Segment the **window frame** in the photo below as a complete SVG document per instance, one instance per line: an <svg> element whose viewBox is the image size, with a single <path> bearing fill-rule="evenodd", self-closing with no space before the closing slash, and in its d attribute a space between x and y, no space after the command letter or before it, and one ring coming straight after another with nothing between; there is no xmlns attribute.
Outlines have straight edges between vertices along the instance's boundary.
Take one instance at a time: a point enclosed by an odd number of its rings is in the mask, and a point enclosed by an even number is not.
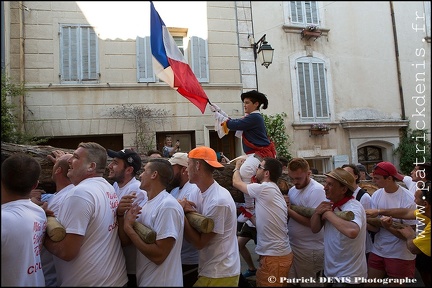
<svg viewBox="0 0 432 288"><path fill-rule="evenodd" d="M208 44L206 40L192 35L188 41L186 28L174 28L170 27L168 29L175 42L177 45L181 42L182 46L179 48L183 55L185 62L189 65L200 83L209 83L209 78L208 49ZM141 37L137 35L136 43L137 83L143 83L160 82L160 81L153 71L153 61L150 44L150 36ZM179 41L181 36L184 41ZM145 68L141 68L143 64ZM143 44L145 47L141 48ZM144 71L150 71L147 73Z"/></svg>
<svg viewBox="0 0 432 288"><path fill-rule="evenodd" d="M99 39L98 35L92 26L87 24L60 24L59 30L60 54L60 83L74 84L95 83L99 83L100 79L99 52ZM70 64L75 61L76 63L76 79L74 79L71 70L72 65L69 66L69 72L67 76L65 72L67 68L64 64L66 60L65 58L71 59ZM71 29L77 29L76 33L70 33L66 34L65 28L71 31ZM93 74L93 77L85 77L84 74L89 74ZM88 39L84 39L85 32L87 32ZM84 69L85 63L89 63L86 69ZM74 55L73 52L74 44L76 50ZM87 50L84 45L87 40ZM67 56L65 50L69 50ZM87 56L87 62L83 58ZM86 49L88 53L84 53ZM91 71L93 67L95 71ZM66 39L67 35L70 38Z"/></svg>
<svg viewBox="0 0 432 288"><path fill-rule="evenodd" d="M302 121L313 122L321 122L330 120L330 115L328 97L326 75L327 74L324 61L313 57L302 57L296 60L296 65L297 85L299 89L298 97L300 106L299 107L300 118ZM305 67L302 74L300 76L300 67ZM322 102L324 98L325 104ZM316 82L318 76L318 83Z"/></svg>

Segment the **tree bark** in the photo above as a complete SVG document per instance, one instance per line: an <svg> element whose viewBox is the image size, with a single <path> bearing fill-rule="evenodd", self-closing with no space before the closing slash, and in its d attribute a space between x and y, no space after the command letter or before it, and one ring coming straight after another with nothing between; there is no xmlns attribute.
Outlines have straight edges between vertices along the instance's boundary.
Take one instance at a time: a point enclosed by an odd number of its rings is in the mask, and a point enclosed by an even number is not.
<svg viewBox="0 0 432 288"><path fill-rule="evenodd" d="M376 227L383 227L379 218L367 218L367 223L372 225ZM401 229L407 226L408 225L404 224L393 221L391 226L396 229Z"/></svg>
<svg viewBox="0 0 432 288"><path fill-rule="evenodd" d="M52 216L48 216L47 219L47 233L51 240L55 242L57 242L61 241L65 238L66 234L66 232L64 226L59 222L58 222L56 218Z"/></svg>
<svg viewBox="0 0 432 288"><path fill-rule="evenodd" d="M22 145L2 142L1 147L1 160L2 162L11 155L17 153L25 153L35 158L40 164L42 168L38 189L42 189L48 193L53 193L56 191L55 184L51 178L53 163L46 157L49 155L55 150L62 150L68 153L73 153L74 150L54 147L47 145ZM215 180L229 191L235 202L244 203L244 196L242 192L232 186L232 171L235 167L235 164L223 164L226 168L222 170L215 170L213 174ZM277 183L282 193L283 194L287 194L292 185L287 174L282 174ZM364 185L370 195L378 188L369 181L361 181L360 186ZM312 178L324 185L326 177L325 175L311 175ZM146 164L149 158L145 155L141 155L143 166ZM108 169L106 169L104 176L111 184L113 182L107 178L108 174ZM166 190L171 191L170 186ZM108 158L108 165L111 160ZM138 173L142 173L141 169Z"/></svg>
<svg viewBox="0 0 432 288"><path fill-rule="evenodd" d="M148 244L152 244L155 243L156 239L156 235L157 236L155 231L139 222L134 222L133 224L133 228L135 231L144 242Z"/></svg>
<svg viewBox="0 0 432 288"><path fill-rule="evenodd" d="M193 228L195 228L198 232L203 233L211 233L214 227L214 223L213 219L204 216L196 212L190 212L186 214L186 217L189 222Z"/></svg>
<svg viewBox="0 0 432 288"><path fill-rule="evenodd" d="M301 206L291 205L290 208L301 215L305 217L311 218L314 213L315 213L315 209L313 208L305 207ZM336 211L335 214L339 217L345 220L350 221L354 219L354 213L351 211Z"/></svg>

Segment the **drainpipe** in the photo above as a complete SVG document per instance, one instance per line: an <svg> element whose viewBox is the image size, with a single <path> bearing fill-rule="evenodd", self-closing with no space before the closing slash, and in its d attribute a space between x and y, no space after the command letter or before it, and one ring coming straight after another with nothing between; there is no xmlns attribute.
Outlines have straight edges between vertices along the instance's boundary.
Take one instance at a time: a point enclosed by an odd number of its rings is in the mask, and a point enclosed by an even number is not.
<svg viewBox="0 0 432 288"><path fill-rule="evenodd" d="M391 18L392 22L392 26L394 41L394 46L396 59L397 69L398 84L399 88L399 92L401 107L401 116L404 121L406 119L405 110L404 100L401 75L400 65L399 52L398 45L397 32L395 18L394 12L393 1L390 1Z"/></svg>
<svg viewBox="0 0 432 288"><path fill-rule="evenodd" d="M20 64L19 62L20 68L20 84L24 85L25 77L25 59L24 50L25 44L24 35L25 37L24 30L24 19L25 15L24 13L25 11L23 1L19 1L19 17L20 39L19 44L20 48ZM20 132L24 132L25 131L24 124L25 118L24 114L25 100L25 93L24 94L20 95L19 106L19 123L18 123Z"/></svg>
<svg viewBox="0 0 432 288"><path fill-rule="evenodd" d="M251 20L252 34L254 41L255 44L255 33L253 23L254 23L253 19L252 2L253 1L250 1L250 5L251 15L250 14ZM258 91L259 91L258 86L258 80L257 69L256 58L254 58L255 73L256 89Z"/></svg>

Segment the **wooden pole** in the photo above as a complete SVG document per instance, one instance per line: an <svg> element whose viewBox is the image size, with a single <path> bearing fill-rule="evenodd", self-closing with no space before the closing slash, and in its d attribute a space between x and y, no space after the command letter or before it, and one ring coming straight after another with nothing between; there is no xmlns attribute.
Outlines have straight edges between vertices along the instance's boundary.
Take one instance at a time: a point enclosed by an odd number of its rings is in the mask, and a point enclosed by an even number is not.
<svg viewBox="0 0 432 288"><path fill-rule="evenodd" d="M213 219L210 218L202 215L196 212L190 212L186 214L186 217L189 222L193 228L195 228L198 232L203 233L211 233L214 227L214 223Z"/></svg>
<svg viewBox="0 0 432 288"><path fill-rule="evenodd" d="M135 231L145 243L150 244L151 244L155 243L156 239L156 235L157 236L155 231L139 222L134 222L133 225L133 227Z"/></svg>
<svg viewBox="0 0 432 288"><path fill-rule="evenodd" d="M57 220L54 216L47 216L47 231L46 229L47 234L52 241L57 242L61 241L65 238L66 234L66 232L64 226L59 222Z"/></svg>
<svg viewBox="0 0 432 288"><path fill-rule="evenodd" d="M367 223L372 225L376 227L383 227L381 222L380 218L367 218ZM409 226L408 225L400 223L393 221L391 226L396 229L401 229L407 226Z"/></svg>
<svg viewBox="0 0 432 288"><path fill-rule="evenodd" d="M302 206L290 205L290 209L291 209L303 216L306 217L310 218L315 212L315 208L304 207ZM345 220L350 221L354 219L354 213L351 211L336 211L335 214L339 217Z"/></svg>

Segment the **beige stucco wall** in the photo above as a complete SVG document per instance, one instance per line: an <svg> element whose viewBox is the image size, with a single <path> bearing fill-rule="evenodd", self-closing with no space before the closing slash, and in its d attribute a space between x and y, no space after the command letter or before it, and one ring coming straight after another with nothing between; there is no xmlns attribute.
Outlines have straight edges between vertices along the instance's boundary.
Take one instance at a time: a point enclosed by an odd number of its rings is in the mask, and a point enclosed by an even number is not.
<svg viewBox="0 0 432 288"><path fill-rule="evenodd" d="M330 170L334 156L347 155L352 163L357 161L357 149L367 145L377 145L383 149L385 160L397 162L391 152L399 144L399 129L407 124L402 120L403 108L412 128L416 128L413 120L424 119L412 116L424 107L425 128L430 131L430 41L422 41L426 33L413 31L412 24L424 9L424 2L393 1L396 23L403 103L399 89L395 45L395 39L393 34L390 2L320 2L321 28L325 33L315 41L300 39L300 29L293 28L287 20L287 2L281 1L210 1L196 6L188 2L172 2L167 10L189 9L188 13L199 15L195 21L184 24L180 21L190 17L164 17L164 4L156 2L155 6L168 26L190 25L189 30L204 28L208 41L210 82L202 85L210 100L218 105L233 118L242 117L243 109L239 96L243 89L257 88L269 97L269 109L261 111L269 115L283 112L287 113L286 126L292 142L290 150L293 156L327 159ZM100 80L98 84L76 85L59 84L59 23L87 23L96 16L82 10L91 7L71 2L49 2L23 1L30 10L24 11L25 31L25 69L20 71L20 39L18 2L10 2L10 48L7 52L8 66L12 77L18 80L23 70L28 94L26 105L27 128L42 136L124 134L124 147L132 146L134 134L133 127L122 119L114 119L106 114L111 108L127 103L169 110L168 121L158 131L196 130L196 145L209 145L208 132L215 125L213 116L208 107L204 115L191 103L164 83L136 83L135 38L109 37L111 31L102 28L119 26L128 34L150 18L146 12L137 13L147 2L127 2L138 7L130 11L133 21L120 21L96 22L101 35L99 40ZM323 136L309 136L310 123L302 123L298 117L295 69L295 58L308 55L316 56L326 60L331 114L330 133ZM252 49L247 37L250 33L256 42L263 34L275 50L273 63L267 69L259 64L255 66ZM422 106L411 97L424 95L428 103ZM125 2L109 2L110 7L123 6ZM108 8L108 3L97 2L96 7ZM239 140L236 145L239 154L241 149ZM424 80L418 80L424 74Z"/></svg>
<svg viewBox="0 0 432 288"><path fill-rule="evenodd" d="M122 104L145 105L152 108L169 110L168 121L158 131L196 130L196 140L198 145L204 145L203 129L214 125L214 118L209 108L204 115L190 102L164 83L136 83L136 70L135 39L99 39L100 79L99 84L67 85L59 83L59 23L93 23L86 16L88 12L74 2L29 2L25 5L31 10L25 12L25 29L26 33L25 48L25 81L29 92L25 102L28 108L27 119L31 123L26 127L39 136L93 135L102 134L124 134L125 147L133 145L134 128L122 119L114 119L108 115L109 109ZM194 13L208 13L208 22L194 24L208 27L208 45L209 53L210 83L202 85L210 100L220 105L226 112L235 117L241 117L242 108L239 96L241 89L234 3L230 2L212 2L207 6L197 6L192 3L173 3L168 9L175 9L180 16L182 9L195 9ZM19 47L18 12L17 5L12 5L12 26L12 47ZM19 50L13 49L11 56L11 74L16 78L19 74ZM163 16L164 10L160 8L159 13L169 27L170 23ZM105 4L100 1L98 8L102 9ZM149 21L149 13L141 16ZM157 10L160 3L154 2ZM123 2L116 2L120 7ZM100 34L105 35L101 28ZM137 6L143 5L137 2Z"/></svg>

